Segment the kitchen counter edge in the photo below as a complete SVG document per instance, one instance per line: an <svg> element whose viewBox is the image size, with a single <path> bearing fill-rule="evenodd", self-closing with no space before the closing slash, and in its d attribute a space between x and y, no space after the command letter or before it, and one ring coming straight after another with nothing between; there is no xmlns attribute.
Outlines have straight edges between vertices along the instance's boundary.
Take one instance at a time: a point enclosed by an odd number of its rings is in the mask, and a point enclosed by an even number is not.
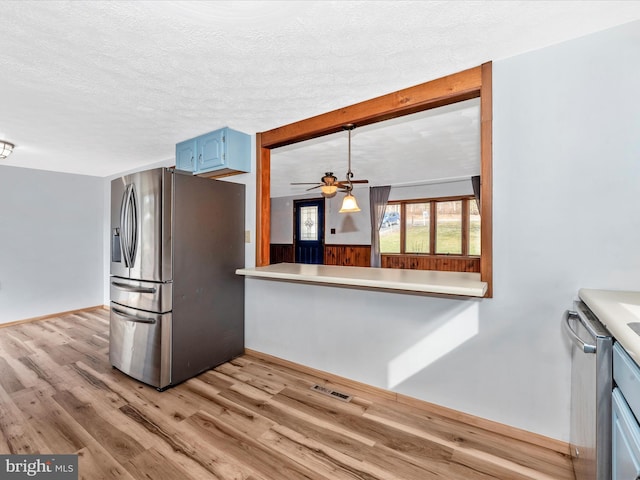
<svg viewBox="0 0 640 480"><path fill-rule="evenodd" d="M480 281L480 274L476 273L429 271L419 270L323 265L317 265L286 263L280 263L262 267L238 269L235 274L253 277L298 282L324 284L349 287L362 287L370 289L395 290L428 294L437 294L476 297L483 297L487 291L488 283Z"/></svg>

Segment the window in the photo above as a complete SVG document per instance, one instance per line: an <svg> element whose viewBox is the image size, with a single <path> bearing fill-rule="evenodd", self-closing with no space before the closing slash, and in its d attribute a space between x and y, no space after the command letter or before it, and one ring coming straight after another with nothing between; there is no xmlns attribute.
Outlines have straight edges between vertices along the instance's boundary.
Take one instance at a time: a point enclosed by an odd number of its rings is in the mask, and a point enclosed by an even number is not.
<svg viewBox="0 0 640 480"><path fill-rule="evenodd" d="M480 256L480 216L476 201L472 195L467 197L443 198L420 200L411 200L391 202L387 205L380 233L381 253L386 254Z"/></svg>
<svg viewBox="0 0 640 480"><path fill-rule="evenodd" d="M302 206L300 212L300 240L307 241L318 241L318 206Z"/></svg>

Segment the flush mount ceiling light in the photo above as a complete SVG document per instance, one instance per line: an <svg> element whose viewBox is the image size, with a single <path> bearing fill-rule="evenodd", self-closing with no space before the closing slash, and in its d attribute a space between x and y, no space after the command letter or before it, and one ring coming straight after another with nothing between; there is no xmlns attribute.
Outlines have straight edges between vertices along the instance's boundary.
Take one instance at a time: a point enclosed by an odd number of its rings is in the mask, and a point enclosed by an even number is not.
<svg viewBox="0 0 640 480"><path fill-rule="evenodd" d="M4 159L8 157L12 152L15 146L15 145L11 143L6 141L0 140L0 159Z"/></svg>
<svg viewBox="0 0 640 480"><path fill-rule="evenodd" d="M357 204L356 199L352 194L353 186L352 179L354 175L351 170L351 131L355 128L355 124L346 124L344 129L348 130L348 170L346 176L347 179L344 188L347 194L344 199L339 213L347 213L358 212L361 210Z"/></svg>

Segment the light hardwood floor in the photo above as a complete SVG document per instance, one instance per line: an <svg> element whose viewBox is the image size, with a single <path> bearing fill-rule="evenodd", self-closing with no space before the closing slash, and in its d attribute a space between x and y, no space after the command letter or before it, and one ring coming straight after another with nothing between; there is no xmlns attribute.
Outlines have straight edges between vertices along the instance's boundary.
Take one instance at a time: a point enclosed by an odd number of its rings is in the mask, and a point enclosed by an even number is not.
<svg viewBox="0 0 640 480"><path fill-rule="evenodd" d="M112 369L108 362L108 312L98 309L0 328L0 453L79 453L79 478L90 480L105 479L183 480L188 479L260 480L303 479L319 480L350 479L375 480L574 479L568 457L554 450L509 437L400 403L352 385L332 385L307 371L248 354L161 393ZM313 384L325 385L354 396L350 403L310 390Z"/></svg>

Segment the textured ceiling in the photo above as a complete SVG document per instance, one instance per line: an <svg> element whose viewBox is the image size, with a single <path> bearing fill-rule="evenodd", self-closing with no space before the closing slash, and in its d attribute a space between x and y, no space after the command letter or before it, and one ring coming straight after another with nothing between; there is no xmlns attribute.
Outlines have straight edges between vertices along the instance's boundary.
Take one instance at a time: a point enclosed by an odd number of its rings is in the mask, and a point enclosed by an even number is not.
<svg viewBox="0 0 640 480"><path fill-rule="evenodd" d="M106 176L173 158L176 142L225 126L254 134L446 75L640 18L640 1L309 1L301 2L239 1L227 2L151 1L0 1L2 24L0 35L0 137L18 145L4 165L101 176ZM354 132L354 173L373 176L355 163L356 148L364 148L364 133ZM323 174L325 167L318 164L318 170L307 169L312 181ZM342 178L345 164L332 166Z"/></svg>
<svg viewBox="0 0 640 480"><path fill-rule="evenodd" d="M380 185L405 185L464 178L480 174L480 99L473 99L444 107L357 128L351 131L351 167L355 179L368 179L368 184L354 185L355 190ZM319 182L325 172L332 172L340 180L346 180L349 159L348 132L344 131L334 134L272 150L271 163L271 197L277 197L304 194L312 186L293 186L290 182Z"/></svg>

